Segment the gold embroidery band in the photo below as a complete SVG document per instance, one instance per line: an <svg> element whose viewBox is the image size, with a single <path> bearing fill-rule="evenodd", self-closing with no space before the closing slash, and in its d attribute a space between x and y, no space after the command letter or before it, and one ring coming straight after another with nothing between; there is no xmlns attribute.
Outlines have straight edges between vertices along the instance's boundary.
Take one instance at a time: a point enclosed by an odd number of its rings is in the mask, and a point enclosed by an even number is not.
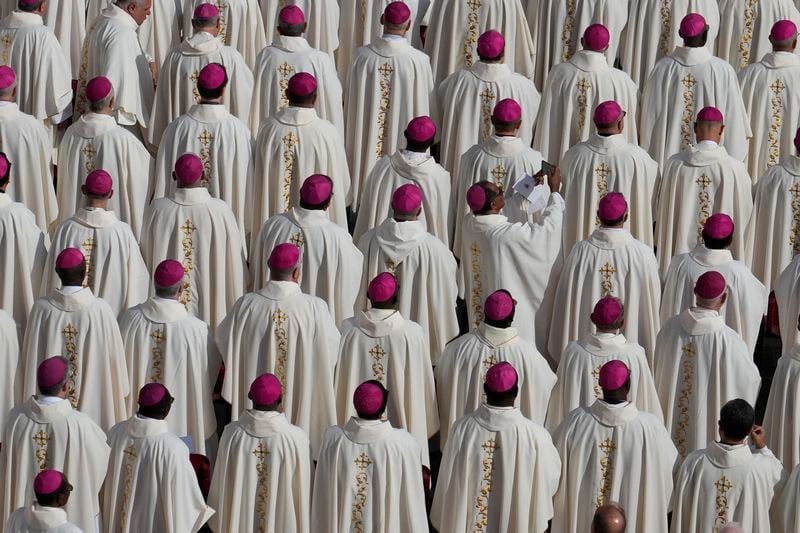
<svg viewBox="0 0 800 533"><path fill-rule="evenodd" d="M578 110L577 119L577 129L575 139L575 143L580 142L586 122L586 116L588 104L588 92L592 87L591 83L585 78L580 78L576 85L578 90L577 101Z"/></svg>
<svg viewBox="0 0 800 533"><path fill-rule="evenodd" d="M574 53L572 38L572 33L576 9L575 0L566 0L566 14L561 36L563 51L561 60L564 62L568 61Z"/></svg>
<svg viewBox="0 0 800 533"><path fill-rule="evenodd" d="M744 12L744 28L738 46L740 56L739 69L744 69L749 65L754 25L756 14L755 7L759 0L746 0Z"/></svg>
<svg viewBox="0 0 800 533"><path fill-rule="evenodd" d="M201 145L200 155L203 165L203 177L201 182L204 187L208 187L212 174L212 164L213 164L211 152L211 144L215 137L211 132L204 128L200 135L197 138Z"/></svg>
<svg viewBox="0 0 800 533"><path fill-rule="evenodd" d="M694 88L698 82L690 72L680 81L684 87L683 95L684 111L681 122L682 149L687 149L691 146L692 141L695 101Z"/></svg>
<svg viewBox="0 0 800 533"><path fill-rule="evenodd" d="M384 145L387 135L387 115L391 106L392 90L392 76L394 72L394 68L390 62L385 62L377 69L380 76L379 85L381 93L377 120L378 126L378 136L375 149L375 155L379 158L386 154Z"/></svg>
<svg viewBox="0 0 800 533"><path fill-rule="evenodd" d="M51 438L44 429L40 429L32 438L36 446L35 455L39 470L45 470L48 465L48 448Z"/></svg>
<svg viewBox="0 0 800 533"><path fill-rule="evenodd" d="M729 479L724 475L714 483L717 493L715 500L716 508L716 513L714 529L714 533L718 533L728 522L729 504L727 493L733 488L733 486Z"/></svg>
<svg viewBox="0 0 800 533"><path fill-rule="evenodd" d="M259 527L258 531L267 531L267 520L269 492L269 471L266 459L270 454L264 442L260 441L258 445L251 453L257 458L256 468L258 475L258 481L255 510L259 518Z"/></svg>
<svg viewBox="0 0 800 533"><path fill-rule="evenodd" d="M491 117L494 105L494 101L496 97L495 93L487 86L479 95L481 99L481 111L482 121L481 142L485 141L491 133Z"/></svg>
<svg viewBox="0 0 800 533"><path fill-rule="evenodd" d="M483 320L482 284L482 275L480 263L480 259L481 251L479 245L474 241L470 247L471 255L471 271L472 277L471 304L474 316L473 324L476 328Z"/></svg>
<svg viewBox="0 0 800 533"><path fill-rule="evenodd" d="M298 144L298 137L294 132L290 132L282 137L283 151L284 176L283 181L283 189L282 193L284 206L282 211L287 212L291 207L291 191L296 157L295 148Z"/></svg>
<svg viewBox="0 0 800 533"><path fill-rule="evenodd" d="M780 156L780 134L782 126L782 119L783 103L781 94L786 88L781 79L777 79L770 85L770 89L773 94L771 98L771 120L768 135L768 142L769 146L768 155L767 166L771 167L778 163Z"/></svg>
<svg viewBox="0 0 800 533"><path fill-rule="evenodd" d="M284 326L288 318L285 312L279 308L272 315L272 320L276 326L274 332L277 345L277 355L275 369L275 373L285 391L286 383L286 364L288 356L288 337Z"/></svg>
<svg viewBox="0 0 800 533"><path fill-rule="evenodd" d="M466 4L468 8L467 19L467 35L466 33L463 49L463 53L466 66L471 67L474 61L473 56L473 48L478 39L479 21L479 10L482 5L481 0L468 0Z"/></svg>
<svg viewBox="0 0 800 533"><path fill-rule="evenodd" d="M613 460L612 455L616 450L616 446L610 437L601 442L598 446L603 455L600 459L600 465L601 477L599 491L596 501L596 508L604 505L608 500L609 493L611 492L611 485L613 473Z"/></svg>
<svg viewBox="0 0 800 533"><path fill-rule="evenodd" d="M490 438L481 447L484 452L482 463L482 484L474 505L476 513L474 528L472 529L473 533L486 533L488 525L488 509L489 499L492 489L493 456L497 448L495 438Z"/></svg>
<svg viewBox="0 0 800 533"><path fill-rule="evenodd" d="M71 324L68 324L61 333L64 339L64 348L65 356L68 362L69 369L67 381L67 395L73 408L77 408L78 402L78 393L76 381L80 373L78 362L78 352L76 344L79 331Z"/></svg>
<svg viewBox="0 0 800 533"><path fill-rule="evenodd" d="M189 274L193 269L193 253L194 249L193 234L197 229L191 219L187 219L180 228L183 235L181 242L184 256L182 263L184 269L185 275L179 300L181 304L186 305L193 300L193 294Z"/></svg>
<svg viewBox="0 0 800 533"><path fill-rule="evenodd" d="M366 453L361 453L354 461L355 465L357 466L358 470L355 476L356 488L356 496L353 504L351 513L352 527L351 531L359 533L366 533L363 521L363 511L367 502L367 489L369 482L369 478L367 473L367 469L373 462Z"/></svg>
<svg viewBox="0 0 800 533"><path fill-rule="evenodd" d="M677 400L677 406L678 410L675 431L673 439L681 457L685 458L688 452L687 441L687 433L690 423L690 416L691 400L693 392L694 360L697 353L696 345L691 341L682 347L683 354L681 364L683 371L681 383L682 387Z"/></svg>
<svg viewBox="0 0 800 533"><path fill-rule="evenodd" d="M602 162L593 170L597 176L596 186L598 194L598 201L604 197L608 192L608 178L611 174L611 168L604 162ZM599 227L600 223L599 217L595 216L595 225Z"/></svg>
<svg viewBox="0 0 800 533"><path fill-rule="evenodd" d="M87 145L81 150L81 152L85 158L84 165L85 172L88 174L95 169L95 163L94 158L97 154L97 153L91 141L89 141Z"/></svg>
<svg viewBox="0 0 800 533"><path fill-rule="evenodd" d="M121 514L120 512L119 529L120 533L128 531L127 523L128 509L128 504L130 497L131 487L134 467L138 459L138 454L135 446L131 443L123 452L125 456L124 461L124 476L122 500L120 504Z"/></svg>
<svg viewBox="0 0 800 533"><path fill-rule="evenodd" d="M662 56L666 56L671 52L670 48L671 36L671 28L672 6L671 0L661 0L660 5L661 27L661 31L659 39L659 49Z"/></svg>
<svg viewBox="0 0 800 533"><path fill-rule="evenodd" d="M601 274L602 279L601 282L601 288L604 296L612 296L614 292L614 289L612 281L612 277L616 274L617 270L614 265L607 262L597 271Z"/></svg>
<svg viewBox="0 0 800 533"><path fill-rule="evenodd" d="M698 197L699 204L698 219L697 240L698 244L702 244L702 232L707 219L708 219L711 214L711 196L709 190L709 188L712 183L711 179L705 174L703 174L694 182L699 186Z"/></svg>
<svg viewBox="0 0 800 533"><path fill-rule="evenodd" d="M792 222L789 239L789 243L793 252L797 252L800 248L800 239L798 239L798 234L800 234L800 182L795 182L789 190L791 194Z"/></svg>
<svg viewBox="0 0 800 533"><path fill-rule="evenodd" d="M295 71L294 67L287 62L283 62L277 69L280 76L279 84L281 97L279 107L280 110L289 105L288 98L286 95L286 91L288 87L288 81Z"/></svg>
<svg viewBox="0 0 800 533"><path fill-rule="evenodd" d="M86 270L84 279L82 283L82 287L92 287L93 283L94 261L94 256L93 254L95 246L95 241L93 237L88 237L81 243L81 247L84 253L85 259Z"/></svg>
<svg viewBox="0 0 800 533"><path fill-rule="evenodd" d="M163 383L163 345L165 338L162 330L156 329L149 335L153 342L153 345L151 349L151 367L150 382Z"/></svg>

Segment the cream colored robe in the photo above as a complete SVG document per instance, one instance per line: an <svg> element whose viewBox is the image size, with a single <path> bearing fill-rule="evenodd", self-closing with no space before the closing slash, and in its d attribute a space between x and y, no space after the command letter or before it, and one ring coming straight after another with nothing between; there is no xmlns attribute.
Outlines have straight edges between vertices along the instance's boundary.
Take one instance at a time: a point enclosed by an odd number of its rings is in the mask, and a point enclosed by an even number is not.
<svg viewBox="0 0 800 533"><path fill-rule="evenodd" d="M48 5L44 15L44 23L52 29L61 46L66 62L68 71L72 80L78 80L81 61L81 53L87 27L85 19L86 6L87 2L83 0L72 0L68 2L56 2ZM17 8L17 1L10 0L6 3L10 9L4 15Z"/></svg>
<svg viewBox="0 0 800 533"><path fill-rule="evenodd" d="M266 372L276 374L283 386L283 409L292 424L299 426L309 434L312 450L312 458L317 459L325 429L335 423L334 370L339 339L339 333L326 305L321 299L302 293L299 285L289 281L270 281L265 287L256 292L246 294L238 300L218 329L216 338L226 369L221 396L232 405L232 420L236 421L249 403L247 397L250 385L256 377Z"/></svg>
<svg viewBox="0 0 800 533"><path fill-rule="evenodd" d="M262 531L266 533L308 533L310 529L311 470L310 447L308 437L301 428L291 425L284 414L274 411L246 410L238 420L229 424L223 433L208 500L210 506L217 511L209 523L213 531Z"/></svg>
<svg viewBox="0 0 800 533"><path fill-rule="evenodd" d="M717 42L717 55L731 64L737 71L745 68L750 64L759 61L768 53L772 51L769 35L772 27L779 20L791 20L797 23L800 19L800 13L792 0L773 0L766 2L755 2L749 3L732 0L720 0L720 25L719 38Z"/></svg>
<svg viewBox="0 0 800 533"><path fill-rule="evenodd" d="M85 414L72 408L68 399L46 398L30 396L9 413L4 429L3 446L0 456L0 495L0 519L4 522L12 511L23 505L29 505L35 500L32 485L33 478L44 468L57 469L65 474L74 488L65 509L70 519L86 532L94 532L99 521L100 506L98 495L105 476L110 450L106 442L106 436L102 429Z"/></svg>
<svg viewBox="0 0 800 533"><path fill-rule="evenodd" d="M114 193L109 202L109 209L115 212L122 221L130 225L135 235L139 235L146 203L147 184L153 179L153 158L142 143L136 136L116 122L112 116L89 112L80 117L67 130L59 146L57 194L59 209L58 224L64 222L86 204L81 189L87 175L94 169L104 169L112 176Z"/></svg>
<svg viewBox="0 0 800 533"><path fill-rule="evenodd" d="M759 373L746 346L737 333L725 325L723 318L715 311L693 307L673 317L665 323L658 337L654 356L656 385L664 412L665 424L679 452L681 461L690 453L701 448L717 437L719 412L726 402L740 397L754 406L761 380Z"/></svg>
<svg viewBox="0 0 800 533"><path fill-rule="evenodd" d="M701 235L705 220L713 213L725 213L731 217L738 231L734 232L731 250L734 259L746 261L745 242L746 228L753 209L750 178L747 173L744 163L730 156L725 148L710 141L704 141L670 158L662 168L660 184L657 189L655 241L660 275L665 278L672 257L689 251L702 242Z"/></svg>
<svg viewBox="0 0 800 533"><path fill-rule="evenodd" d="M247 285L247 271L245 242L237 227L236 221L230 208L221 200L212 198L204 187L188 189L176 189L169 197L155 200L146 211L141 240L142 253L148 267L152 272L164 259L174 259L182 262L186 275L179 300L185 305L190 314L209 324L213 333L239 297L243 294Z"/></svg>
<svg viewBox="0 0 800 533"><path fill-rule="evenodd" d="M165 60L159 75L159 83L153 103L153 110L147 132L147 139L149 143L156 146L160 145L164 131L171 122L188 111L193 106L200 103L200 95L197 89L197 77L202 68L213 62L222 64L225 68L229 81L223 96L223 102L230 112L242 121L248 121L253 91L253 76L242 56L233 48L223 45L220 39L204 32L198 32L171 51Z"/></svg>
<svg viewBox="0 0 800 533"><path fill-rule="evenodd" d="M289 106L264 120L258 132L254 151L255 167L251 190L252 205L247 225L251 235L250 245L252 250L260 227L271 216L285 212L292 206L299 204L299 190L305 178L318 173L328 175L334 181L333 196L329 212L331 220L344 228L348 227L345 207L351 203L351 183L342 134L329 122L318 117L313 109Z"/></svg>
<svg viewBox="0 0 800 533"><path fill-rule="evenodd" d="M595 107L603 101L615 100L631 119L627 122L623 134L627 142L637 143L638 87L625 72L611 67L603 53L581 50L573 55L569 61L556 66L549 75L543 89L533 146L539 150L547 162L557 165L570 147L589 138L594 129L592 118Z"/></svg>
<svg viewBox="0 0 800 533"><path fill-rule="evenodd" d="M506 361L512 364L518 373L519 395L515 403L525 417L539 424L544 422L551 393L557 379L544 358L533 343L519 336L517 328L511 327L503 329L494 327L483 322L469 333L456 339L447 346L435 370L440 421L440 444L444 447L456 420L478 408L485 399L483 386L487 370L496 363Z"/></svg>
<svg viewBox="0 0 800 533"><path fill-rule="evenodd" d="M253 69L258 54L267 44L263 20L261 16L258 0L227 0L216 4L220 11L220 19L221 29L219 37L224 44L238 51L244 59L248 68ZM207 0L185 0L183 11L183 33L184 37L192 34L191 18L195 8Z"/></svg>
<svg viewBox="0 0 800 533"><path fill-rule="evenodd" d="M752 451L747 444L731 446L711 441L705 449L696 451L687 458L676 474L670 507L672 518L670 531L674 533L718 531L725 524L730 521L738 522L744 531L761 532L771 531L769 517L769 510L777 485L787 477L780 463L768 449Z"/></svg>
<svg viewBox="0 0 800 533"><path fill-rule="evenodd" d="M431 523L440 530L455 533L466 533L478 530L514 533L540 533L547 530L548 520L561 510L554 510L552 499L559 485L561 461L549 434L542 426L527 419L518 408L495 407L482 403L474 411L459 419L453 428L451 441L444 448L441 469L431 513Z"/></svg>
<svg viewBox="0 0 800 533"><path fill-rule="evenodd" d="M255 81L252 103L249 110L250 120L249 124L252 131L257 131L262 120L287 106L288 102L285 92L290 78L296 73L305 72L312 74L317 80L317 95L315 109L319 117L332 123L340 133L344 134L343 99L342 86L337 76L336 67L330 55L317 49L311 48L306 39L302 37L283 36L276 33L272 45L266 47L259 54L254 67Z"/></svg>
<svg viewBox="0 0 800 533"><path fill-rule="evenodd" d="M20 111L16 103L2 102L0 106L0 146L12 164L11 181L6 192L12 200L23 204L34 213L37 225L45 232L57 220L58 206L52 178L52 144L47 130L41 121Z"/></svg>
<svg viewBox="0 0 800 533"><path fill-rule="evenodd" d="M329 533L344 533L352 531L369 531L373 533L423 533L428 531L419 447L411 435L404 430L393 428L388 421L368 421L353 417L345 425L331 427L326 432L315 475L311 521Z"/></svg>
<svg viewBox="0 0 800 533"><path fill-rule="evenodd" d="M603 396L602 389L598 382L600 369L606 363L613 360L620 360L629 368L631 389L628 398L638 409L655 417L663 424L662 408L657 394L654 380L646 353L640 345L627 341L623 334L592 333L567 345L562 355L556 372L557 381L551 395L545 424L549 431L554 432L573 410L591 406L597 400L601 400Z"/></svg>
<svg viewBox="0 0 800 533"><path fill-rule="evenodd" d="M5 428L6 422L6 415L21 401L21 380L18 371L21 362L20 357L19 340L20 334L17 324L9 313L0 308L0 413L0 428Z"/></svg>
<svg viewBox="0 0 800 533"><path fill-rule="evenodd" d="M400 150L378 160L363 184L362 201L352 238L357 241L369 230L376 227L393 214L391 203L393 192L399 187L408 183L416 184L422 191L422 212L419 217L426 229L445 244L449 245L448 230L451 190L451 175L428 154Z"/></svg>
<svg viewBox="0 0 800 533"><path fill-rule="evenodd" d="M93 294L107 302L118 317L127 309L145 301L148 294L150 275L141 254L138 243L129 226L118 220L114 212L99 208L91 209L81 208L75 215L61 224L54 233L52 243L45 266L40 295L45 296L55 289L61 287L61 283L55 271L56 257L65 248L74 247L81 250L87 262L87 273L82 286L91 288Z"/></svg>
<svg viewBox="0 0 800 533"><path fill-rule="evenodd" d="M427 441L439 430L439 423L434 378L429 356L430 350L426 333L418 324L405 319L399 311L388 309L369 309L358 313L343 324L335 377L337 419L342 424L357 414L352 401L354 391L363 381L378 380L389 390L389 398L384 419L388 420L393 426L407 430L419 444L423 466L431 467Z"/></svg>
<svg viewBox="0 0 800 533"><path fill-rule="evenodd" d="M566 208L564 216L563 249L567 254L576 243L589 236L599 225L597 210L600 199L609 192L618 192L623 194L627 200L629 217L624 226L638 240L649 246L653 245L653 202L659 175L659 167L644 150L626 140L623 134L604 136L592 133L587 140L574 146L568 150L561 162L562 192L566 200Z"/></svg>
<svg viewBox="0 0 800 533"><path fill-rule="evenodd" d="M474 145L486 141L492 133L491 116L495 105L503 99L510 98L518 102L522 110L522 120L519 134L525 146L530 146L533 138L533 133L541 97L533 82L522 74L515 73L506 63L487 63L478 60L472 67L465 67L450 75L437 86L437 115L434 119L439 128L441 141L441 164L454 175L458 175L458 165L463 154Z"/></svg>
<svg viewBox="0 0 800 533"><path fill-rule="evenodd" d="M800 403L800 345L783 348L783 354L779 360L771 384L763 424L766 433L767 443L788 472L794 469L800 462L800 412L797 408Z"/></svg>
<svg viewBox="0 0 800 533"><path fill-rule="evenodd" d="M698 112L709 105L718 108L723 114L725 126L722 142L729 154L738 161L743 161L747 158L748 140L752 135L747 113L733 68L723 60L713 56L707 48L692 48L678 46L667 56L658 61L643 87L639 128L641 132L640 144L662 168L670 157L690 148L695 143L694 126Z"/></svg>
<svg viewBox="0 0 800 533"><path fill-rule="evenodd" d="M47 296L36 301L30 315L21 353L23 360L22 390L23 396L33 394L36 390L36 379L37 367L44 359L57 355L63 355L69 361L70 375L67 384L69 398L73 406L87 415L105 430L127 416L126 398L131 393L124 358L124 349L116 320L116 314L105 301L94 296L90 288L83 288L76 293L66 294L57 289Z"/></svg>
<svg viewBox="0 0 800 533"><path fill-rule="evenodd" d="M176 181L172 175L176 161L183 154L189 152L199 155L203 161L207 182L205 186L211 196L225 201L232 210L242 236L246 237L248 230L246 225L248 196L247 189L253 170L253 138L245 123L230 113L225 106L213 104L195 104L185 114L173 120L164 131L156 159L154 176L147 197L154 199L173 194L176 189Z"/></svg>
<svg viewBox="0 0 800 533"><path fill-rule="evenodd" d="M665 323L672 317L691 307L695 301L694 288L698 278L705 272L713 270L723 274L727 284L727 300L721 312L727 324L743 338L750 353L754 353L763 315L767 313L768 290L750 271L744 263L734 260L729 250L711 250L700 244L690 252L673 257L664 284L660 312L661 322Z"/></svg>
<svg viewBox="0 0 800 533"><path fill-rule="evenodd" d="M82 533L82 530L75 525L67 521L67 514L62 508L41 506L36 503L26 507L21 507L13 513L6 524L6 531L13 533Z"/></svg>
<svg viewBox="0 0 800 533"><path fill-rule="evenodd" d="M189 450L181 440L169 431L166 421L146 418L135 415L128 420L121 422L108 432L108 442L112 449L108 470L101 497L103 502L103 524L106 531L117 531L121 533L150 531L168 533L196 533L213 514L214 510L205 504L195 473L189 460Z"/></svg>
<svg viewBox="0 0 800 533"><path fill-rule="evenodd" d="M800 526L800 508L797 504L798 498L800 498L800 466L793 469L787 479L777 486L770 510L770 529L771 533L791 533L797 531Z"/></svg>
<svg viewBox="0 0 800 533"><path fill-rule="evenodd" d="M126 311L119 319L122 338L124 344L130 390L138 391L149 382L163 383L175 399L169 415L166 420L169 431L181 437L188 436L192 439L193 452L208 455L207 440L216 441L216 424L212 395L220 364L220 358L208 325L195 317L190 316L180 302L154 296L143 303ZM133 394L128 397L127 406L130 413L137 410L137 399Z"/></svg>
<svg viewBox="0 0 800 533"><path fill-rule="evenodd" d="M421 221L398 222L388 217L381 225L369 231L359 240L358 245L364 257L360 291L356 304L356 310L366 309L368 283L379 273L389 271L395 275L399 284L398 309L403 317L419 324L426 333L430 344L430 357L432 365L436 365L446 345L460 333L456 314L457 284L457 264L450 250L438 239L426 231L425 227Z"/></svg>
<svg viewBox="0 0 800 533"><path fill-rule="evenodd" d="M614 405L599 400L571 412L554 434L554 441L561 458L561 483L555 497L555 507L560 511L553 516L552 533L585 533L591 530L591 523L595 509L600 505L615 502L625 510L629 532L664 533L668 532L667 515L673 485L672 470L677 456L677 452L659 417L638 409L635 401Z"/></svg>
<svg viewBox="0 0 800 533"><path fill-rule="evenodd" d="M429 58L422 52L411 47L408 41L402 38L389 39L381 37L375 39L368 45L358 49L352 62L345 85L345 144L352 180L353 211L358 211L367 177L380 158L397 151L407 125L415 117L430 115L435 97Z"/></svg>
<svg viewBox="0 0 800 533"><path fill-rule="evenodd" d="M297 5L303 12L308 25L306 37L311 47L319 50L329 55L332 59L339 46L339 40L337 32L340 26L340 5L336 0L321 0L317 1L303 0L289 0L284 3L280 0L261 0L260 5L266 36L266 42L272 42L277 34L276 30L277 24L277 16L281 8L287 5Z"/></svg>
<svg viewBox="0 0 800 533"><path fill-rule="evenodd" d="M355 303L361 281L363 257L346 230L331 222L325 210L308 210L296 205L286 213L273 216L263 226L252 254L252 289L257 290L267 285L269 278L268 260L273 249L279 244L291 242L301 247L302 253L301 276L299 282L302 292L322 299L327 305L338 327L346 319L353 316Z"/></svg>
<svg viewBox="0 0 800 533"><path fill-rule="evenodd" d="M779 318L781 325L781 339L784 350L794 345L798 338L797 321L800 310L800 254L795 254L792 260L774 282L774 290L777 302Z"/></svg>

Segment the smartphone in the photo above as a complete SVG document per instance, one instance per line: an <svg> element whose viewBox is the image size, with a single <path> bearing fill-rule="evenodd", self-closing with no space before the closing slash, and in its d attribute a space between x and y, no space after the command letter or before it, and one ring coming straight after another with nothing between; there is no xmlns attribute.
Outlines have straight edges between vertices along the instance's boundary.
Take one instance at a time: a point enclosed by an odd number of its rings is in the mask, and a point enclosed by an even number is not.
<svg viewBox="0 0 800 533"><path fill-rule="evenodd" d="M542 161L541 173L545 175L550 176L553 174L555 170L555 166L545 161Z"/></svg>

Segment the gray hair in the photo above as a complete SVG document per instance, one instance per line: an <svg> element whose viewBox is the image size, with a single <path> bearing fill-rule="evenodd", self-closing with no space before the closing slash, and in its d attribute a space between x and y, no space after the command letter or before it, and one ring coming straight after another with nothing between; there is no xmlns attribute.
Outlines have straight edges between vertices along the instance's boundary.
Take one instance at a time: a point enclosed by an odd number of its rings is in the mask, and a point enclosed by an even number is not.
<svg viewBox="0 0 800 533"><path fill-rule="evenodd" d="M155 286L155 292L156 296L163 298L173 298L176 294L181 289L183 284L183 280L181 280L172 286L164 287Z"/></svg>
<svg viewBox="0 0 800 533"><path fill-rule="evenodd" d="M122 8L120 9L124 9L129 5L134 4L139 7L141 7L145 4L146 0L118 0L114 2L116 6Z"/></svg>
<svg viewBox="0 0 800 533"><path fill-rule="evenodd" d="M11 97L14 93L15 90L17 86L17 82L15 81L12 85L7 88L4 89L0 89L0 98Z"/></svg>
<svg viewBox="0 0 800 533"><path fill-rule="evenodd" d="M90 111L97 113L103 110L110 105L111 101L114 97L114 92L113 87L108 95L104 98L100 100L92 102L93 101L88 101L88 106Z"/></svg>

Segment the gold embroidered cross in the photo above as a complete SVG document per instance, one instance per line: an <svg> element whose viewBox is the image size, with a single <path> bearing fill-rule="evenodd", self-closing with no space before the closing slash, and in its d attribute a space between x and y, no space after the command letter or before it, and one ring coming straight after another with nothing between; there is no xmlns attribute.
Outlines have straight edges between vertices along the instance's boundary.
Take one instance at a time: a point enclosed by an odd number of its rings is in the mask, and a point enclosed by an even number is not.
<svg viewBox="0 0 800 533"><path fill-rule="evenodd" d="M691 73L688 73L681 81L685 88L689 89L693 88L696 84L696 80Z"/></svg>
<svg viewBox="0 0 800 533"><path fill-rule="evenodd" d="M589 90L592 86L590 82L586 79L582 77L576 85L577 88L583 93L584 93Z"/></svg>
<svg viewBox="0 0 800 533"><path fill-rule="evenodd" d="M774 94L778 94L782 92L786 88L782 81L783 80L777 79L770 85L770 88Z"/></svg>
<svg viewBox="0 0 800 533"><path fill-rule="evenodd" d="M96 151L91 143L89 143L81 150L82 154L86 157L90 159L93 159L96 154Z"/></svg>
<svg viewBox="0 0 800 533"><path fill-rule="evenodd" d="M185 234L190 234L194 232L197 228L196 227L190 219L187 219L184 223L179 229Z"/></svg>
<svg viewBox="0 0 800 533"><path fill-rule="evenodd" d="M93 238L90 237L86 239L81 243L81 247L85 250L88 255L91 255L92 252L95 244Z"/></svg>
<svg viewBox="0 0 800 533"><path fill-rule="evenodd" d="M482 6L482 2L479 0L468 0L466 5L468 6L470 10L475 11L476 11Z"/></svg>
<svg viewBox="0 0 800 533"><path fill-rule="evenodd" d="M616 450L616 446L612 439L608 438L603 441L598 446L605 454L609 455Z"/></svg>
<svg viewBox="0 0 800 533"><path fill-rule="evenodd" d="M379 359L383 358L386 354L386 353L382 348L380 345L376 344L372 349L370 349L368 353L375 359Z"/></svg>
<svg viewBox="0 0 800 533"><path fill-rule="evenodd" d="M78 334L78 330L71 324L68 324L62 332L62 334L66 336L68 341L74 341L74 337Z"/></svg>
<svg viewBox="0 0 800 533"><path fill-rule="evenodd" d="M393 66L389 62L385 62L380 66L378 70L383 77L387 77L391 76L392 73L393 75L394 70Z"/></svg>
<svg viewBox="0 0 800 533"><path fill-rule="evenodd" d="M278 327L282 327L288 318L288 317L284 311L280 309L272 314L272 320L276 323Z"/></svg>
<svg viewBox="0 0 800 533"><path fill-rule="evenodd" d="M710 178L706 175L704 174L697 178L697 179L695 183L702 188L707 188L712 182Z"/></svg>
<svg viewBox="0 0 800 533"><path fill-rule="evenodd" d="M13 40L10 35L6 34L0 40L1 43L2 41L3 47L2 60L3 64L8 64L10 48L13 42Z"/></svg>
<svg viewBox="0 0 800 533"><path fill-rule="evenodd" d="M291 66L288 62L284 62L278 67L278 71L283 77L287 77L292 74L294 73L294 69L292 65Z"/></svg>
<svg viewBox="0 0 800 533"><path fill-rule="evenodd" d="M360 470L364 470L373 463L366 453L361 453L354 462Z"/></svg>
<svg viewBox="0 0 800 533"><path fill-rule="evenodd" d="M730 490L733 486L726 476L723 475L720 479L715 482L714 485L717 489L719 491L724 494Z"/></svg>
<svg viewBox="0 0 800 533"><path fill-rule="evenodd" d="M682 352L688 357L692 357L696 355L697 353L696 345L692 342L688 343L682 347Z"/></svg>
<svg viewBox="0 0 800 533"><path fill-rule="evenodd" d="M258 446L252 451L253 454L261 463L270 453L266 447L263 442L259 442Z"/></svg>
<svg viewBox="0 0 800 533"><path fill-rule="evenodd" d="M799 197L800 199L800 182L798 182L793 185L789 190L793 197Z"/></svg>
<svg viewBox="0 0 800 533"><path fill-rule="evenodd" d="M214 139L214 135L210 133L207 129L204 129L200 135L196 138L204 145L208 146L213 139Z"/></svg>
<svg viewBox="0 0 800 533"><path fill-rule="evenodd" d="M295 147L298 141L298 139L294 132L289 132L281 139L286 148L291 149Z"/></svg>
<svg viewBox="0 0 800 533"><path fill-rule="evenodd" d="M599 166L595 168L595 173L600 177L604 179L608 177L611 173L610 168L605 162L602 162Z"/></svg>
<svg viewBox="0 0 800 533"><path fill-rule="evenodd" d="M397 265L394 261L390 260L385 260L385 264L387 271L391 273L393 275L395 275Z"/></svg>
<svg viewBox="0 0 800 533"><path fill-rule="evenodd" d="M598 379L599 381L599 376L602 365L600 365L592 370L591 374L595 382L593 389L596 398L598 399L602 398L602 389L599 384Z"/></svg>
<svg viewBox="0 0 800 533"><path fill-rule="evenodd" d="M497 448L496 444L495 439L489 439L480 447L488 454L493 454Z"/></svg>
<svg viewBox="0 0 800 533"><path fill-rule="evenodd" d="M32 438L36 443L40 447L44 447L48 445L48 443L51 439L49 435L43 430L39 430Z"/></svg>
<svg viewBox="0 0 800 533"><path fill-rule="evenodd" d="M473 254L480 255L481 251L479 246L477 242L473 242L470 248L470 250Z"/></svg>
<svg viewBox="0 0 800 533"><path fill-rule="evenodd" d="M603 278L601 284L604 295L607 296L611 295L613 292L613 286L611 282L611 277L618 271L614 266L607 262L599 269L599 272Z"/></svg>
<svg viewBox="0 0 800 533"><path fill-rule="evenodd" d="M304 237L304 236L301 230L292 236L289 241L290 242L295 245L299 247L303 246L305 242Z"/></svg>
<svg viewBox="0 0 800 533"><path fill-rule="evenodd" d="M487 87L479 94L484 104L486 104L493 100L495 98L495 94L493 93L489 87Z"/></svg>
<svg viewBox="0 0 800 533"><path fill-rule="evenodd" d="M499 164L498 166L494 167L490 173L498 186L502 186L504 183L507 175L507 171L503 165Z"/></svg>
<svg viewBox="0 0 800 533"><path fill-rule="evenodd" d="M138 456L137 451L134 445L132 444L125 448L123 452L127 457L129 461L135 460Z"/></svg>
<svg viewBox="0 0 800 533"><path fill-rule="evenodd" d="M160 345L164 340L165 338L163 335L161 330L157 329L151 333L150 336L155 343Z"/></svg>
<svg viewBox="0 0 800 533"><path fill-rule="evenodd" d="M495 353L491 352L487 358L482 361L482 362L487 369L496 364L498 363L497 358Z"/></svg>

